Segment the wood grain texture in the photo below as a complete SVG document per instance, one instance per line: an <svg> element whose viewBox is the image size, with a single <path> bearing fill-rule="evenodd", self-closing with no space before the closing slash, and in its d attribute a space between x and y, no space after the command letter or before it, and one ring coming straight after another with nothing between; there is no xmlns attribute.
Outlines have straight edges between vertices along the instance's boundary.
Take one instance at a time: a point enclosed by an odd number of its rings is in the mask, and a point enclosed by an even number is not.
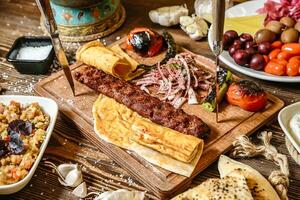
<svg viewBox="0 0 300 200"><path fill-rule="evenodd" d="M135 180L124 170L91 144L88 140L84 138L76 126L66 119L59 116L55 129L43 159L48 159L58 164L65 162L80 162L84 167L84 178L91 190L102 191L124 188L142 190L147 190L144 186ZM0 5L0 81L7 89L4 94L32 94L30 84L36 83L42 76L31 76L21 75L5 60L5 56L13 42L18 37L24 35L44 35L39 27L39 12L33 0L1 0ZM13 195L5 196L1 196L0 199L6 199L10 200L19 199L60 199L64 200L76 198L70 193L72 189L60 185L57 180L57 176L47 167L41 162L34 176L28 185L21 191ZM173 5L186 3L191 11L193 6L193 1L185 1L181 0L177 1L168 0L158 1L153 0L145 1L124 0L123 3L127 11L127 18L125 24L115 33L105 38L107 44L114 42L117 36L123 36L132 28L138 25L143 25L151 27L157 30L161 28L159 25L152 24L148 17L148 10L162 6ZM266 90L285 101L287 105L300 100L300 89L299 84L285 84L262 81L247 77L261 84ZM191 40L177 27L167 28L172 34L176 34L176 39L185 47L196 53L212 58L212 54L206 40L195 42ZM289 198L293 200L300 199L300 172L299 167L290 156L288 156L291 175L290 177ZM274 132L272 142L278 149L282 153L289 155L285 146L283 133L278 124L276 117L274 120L259 130L266 130ZM272 170L277 168L273 163L261 158L239 160L259 170L263 175L268 176ZM192 186L199 184L207 178L219 176L216 162L193 179ZM157 199L151 192L147 192L147 197L151 199ZM236 73L238 76L246 78L246 76Z"/></svg>

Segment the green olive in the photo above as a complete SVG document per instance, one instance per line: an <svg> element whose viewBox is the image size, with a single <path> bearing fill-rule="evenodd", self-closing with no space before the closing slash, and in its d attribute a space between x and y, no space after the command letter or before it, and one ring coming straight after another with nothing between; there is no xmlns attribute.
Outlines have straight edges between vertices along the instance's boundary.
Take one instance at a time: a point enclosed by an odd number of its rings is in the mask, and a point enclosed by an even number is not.
<svg viewBox="0 0 300 200"><path fill-rule="evenodd" d="M296 23L294 27L299 33L300 31L300 21Z"/></svg>
<svg viewBox="0 0 300 200"><path fill-rule="evenodd" d="M285 26L285 25L278 21L274 20L271 21L266 24L265 28L268 29L277 34L280 34L283 30Z"/></svg>
<svg viewBox="0 0 300 200"><path fill-rule="evenodd" d="M254 39L256 43L267 42L273 42L276 38L276 37L275 33L271 31L268 29L259 29L261 30L257 31L254 37Z"/></svg>
<svg viewBox="0 0 300 200"><path fill-rule="evenodd" d="M286 30L282 32L281 37L281 41L284 43L290 43L297 42L299 37L299 33L296 29L292 28L290 28L286 29Z"/></svg>
<svg viewBox="0 0 300 200"><path fill-rule="evenodd" d="M294 26L296 22L291 18L286 16L287 17L282 17L280 20L281 23L285 25L285 26L289 28L294 27Z"/></svg>

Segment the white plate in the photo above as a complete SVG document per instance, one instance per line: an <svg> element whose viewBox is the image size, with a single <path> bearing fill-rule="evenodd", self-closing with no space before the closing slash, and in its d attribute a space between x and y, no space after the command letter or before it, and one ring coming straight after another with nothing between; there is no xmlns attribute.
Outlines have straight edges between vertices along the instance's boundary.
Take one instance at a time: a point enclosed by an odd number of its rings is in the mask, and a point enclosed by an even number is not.
<svg viewBox="0 0 300 200"><path fill-rule="evenodd" d="M239 72L252 77L264 80L279 82L288 82L293 83L300 82L300 76L293 77L285 76L277 76L266 73L262 71L253 70L253 69L241 66L237 64L236 64L227 51L224 51L220 56L220 60L229 67ZM229 17L248 16L257 14L256 10L262 7L265 1L263 0L252 0L254 1L250 1L242 3L230 8L226 11L226 16ZM212 48L212 31L211 27L208 34L208 40L211 50Z"/></svg>
<svg viewBox="0 0 300 200"><path fill-rule="evenodd" d="M295 135L290 129L290 128L289 124L292 117L293 116L298 113L300 113L300 102L297 102L286 107L281 110L278 115L278 120L281 127L285 134L288 138L299 153L300 153L300 135Z"/></svg>
<svg viewBox="0 0 300 200"><path fill-rule="evenodd" d="M22 104L23 105L29 104L35 102L39 103L39 104L42 108L44 112L50 116L50 121L49 125L47 129L47 133L45 139L40 148L40 151L35 162L31 168L29 172L25 178L16 183L11 184L2 186L0 186L0 195L9 194L15 193L16 192L22 189L29 182L33 175L43 155L51 136L56 120L58 111L58 107L56 103L56 102L51 99L42 97L32 96L10 95L0 95L0 102L5 104L9 104L11 100L13 100Z"/></svg>

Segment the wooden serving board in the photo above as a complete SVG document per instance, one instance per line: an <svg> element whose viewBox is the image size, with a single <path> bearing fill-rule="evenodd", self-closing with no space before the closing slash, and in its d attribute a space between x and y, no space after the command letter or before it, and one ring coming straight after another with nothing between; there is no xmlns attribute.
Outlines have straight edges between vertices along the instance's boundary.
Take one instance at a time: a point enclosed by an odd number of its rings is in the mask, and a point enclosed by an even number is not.
<svg viewBox="0 0 300 200"><path fill-rule="evenodd" d="M192 105L184 104L183 109L186 113L195 115L202 119L213 130L209 140L206 141L203 153L197 166L191 177L185 177L168 171L147 162L140 156L111 144L105 142L98 137L94 131L93 126L92 108L93 102L97 99L98 94L85 86L75 81L76 97L73 97L72 93L64 76L62 71L61 71L43 80L34 86L34 90L38 95L51 98L59 104L60 110L63 114L74 122L81 131L83 135L87 138L97 147L109 156L122 167L127 170L137 179L162 199L169 198L187 189L193 178L217 159L219 155L223 154L229 150L235 138L241 135L249 135L272 119L276 114L284 105L283 101L268 93L268 105L264 111L255 113L245 111L236 106L229 105L224 101L220 106L220 110L219 117L221 122L215 123L215 114L206 111L199 105ZM199 56L198 63L212 72L215 67L214 62L209 59ZM72 73L77 70L84 64L78 63L71 66Z"/></svg>

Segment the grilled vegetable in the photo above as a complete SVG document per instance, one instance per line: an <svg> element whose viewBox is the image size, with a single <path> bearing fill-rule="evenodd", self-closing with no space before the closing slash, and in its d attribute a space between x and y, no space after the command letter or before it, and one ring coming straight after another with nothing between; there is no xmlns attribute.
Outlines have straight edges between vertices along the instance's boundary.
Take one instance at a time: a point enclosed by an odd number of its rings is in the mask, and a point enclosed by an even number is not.
<svg viewBox="0 0 300 200"><path fill-rule="evenodd" d="M175 57L175 56L177 53L177 49L176 44L173 37L169 32L165 31L163 31L163 35L162 33L165 42L167 45L167 52L165 57L161 62L161 64L165 64L169 59Z"/></svg>
<svg viewBox="0 0 300 200"><path fill-rule="evenodd" d="M258 86L257 84L252 81L246 80L240 80L240 81L232 83L229 88L226 94L227 100L230 104L239 106L245 110L253 112L256 112L260 110L264 109L267 104L267 96L263 89Z"/></svg>
<svg viewBox="0 0 300 200"><path fill-rule="evenodd" d="M151 57L159 53L163 47L163 37L154 31L144 27L139 27L141 28L136 28L130 31L130 32L127 37L127 48L136 52L143 55L147 55L147 56Z"/></svg>
<svg viewBox="0 0 300 200"><path fill-rule="evenodd" d="M171 58L175 57L177 53L177 47L175 42L174 39L171 34L164 30L162 35L164 40L163 42L166 43L167 47L167 52L165 57L160 63L160 64L164 64ZM152 65L150 65L141 64L137 66L136 70L132 71L134 72L138 70L139 69L143 69L147 71L152 69L157 64L150 66ZM152 48L154 48L153 46Z"/></svg>
<svg viewBox="0 0 300 200"><path fill-rule="evenodd" d="M227 91L228 87L232 80L232 74L229 70L222 68L220 68L217 74L218 78L219 89L219 93L217 96L218 97L217 101L218 103L221 102ZM202 104L203 107L209 111L212 112L214 111L216 107L216 87L213 87L212 89L207 96Z"/></svg>

